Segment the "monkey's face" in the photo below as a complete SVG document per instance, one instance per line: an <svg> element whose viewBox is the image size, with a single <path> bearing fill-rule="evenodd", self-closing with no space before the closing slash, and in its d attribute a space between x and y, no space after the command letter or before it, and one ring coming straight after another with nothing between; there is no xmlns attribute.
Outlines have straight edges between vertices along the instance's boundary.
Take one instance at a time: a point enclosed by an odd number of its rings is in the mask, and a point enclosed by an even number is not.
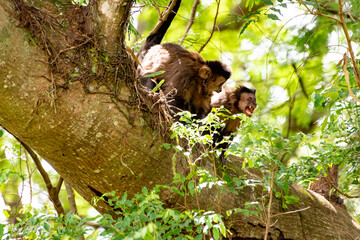
<svg viewBox="0 0 360 240"><path fill-rule="evenodd" d="M219 76L214 75L211 77L206 81L204 81L204 86L206 94L211 95L215 90L215 92L219 92L222 90L222 86L226 81L225 77Z"/></svg>
<svg viewBox="0 0 360 240"><path fill-rule="evenodd" d="M243 92L240 96L240 98L238 102L237 103L237 107L241 113L243 113L250 117L254 114L253 113L257 106L255 94L246 92Z"/></svg>

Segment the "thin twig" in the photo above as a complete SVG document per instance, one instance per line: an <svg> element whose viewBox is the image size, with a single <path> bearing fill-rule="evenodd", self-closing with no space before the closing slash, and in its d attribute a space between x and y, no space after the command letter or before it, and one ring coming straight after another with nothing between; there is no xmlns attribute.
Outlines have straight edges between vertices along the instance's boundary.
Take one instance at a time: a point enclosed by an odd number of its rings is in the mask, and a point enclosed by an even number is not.
<svg viewBox="0 0 360 240"><path fill-rule="evenodd" d="M289 93L288 92L289 96L289 106L288 123L288 127L287 131L286 138L289 138L291 127L292 111L294 105L295 99L295 93L290 99L291 92L290 94L290 89L288 89ZM283 158L285 156L284 154Z"/></svg>
<svg viewBox="0 0 360 240"><path fill-rule="evenodd" d="M310 208L310 206L309 206L305 208L292 211L290 211L282 213L275 214L271 216L273 218L281 215L290 214L302 211L304 211Z"/></svg>
<svg viewBox="0 0 360 240"><path fill-rule="evenodd" d="M55 61L56 61L60 54L62 54L62 53L70 50L75 49L79 47L88 43L91 39L90 38L85 41L81 43L76 46L74 46L64 49L60 50L51 62L52 65Z"/></svg>
<svg viewBox="0 0 360 240"><path fill-rule="evenodd" d="M292 66L294 70L295 74L296 74L301 87L301 89L306 98L308 99L309 97L307 93L302 79L298 71L296 70L298 69L295 64L294 62L292 65Z"/></svg>
<svg viewBox="0 0 360 240"><path fill-rule="evenodd" d="M346 197L347 198L360 198L360 195L358 195L352 196L340 190L332 181L327 178L325 178L336 191L340 194Z"/></svg>
<svg viewBox="0 0 360 240"><path fill-rule="evenodd" d="M158 30L163 24L167 19L172 12L172 11L176 4L177 0L173 0L169 6L168 6L166 10L165 10L160 13L159 11L159 20L157 24L153 30L149 33L149 37L150 36L157 32Z"/></svg>
<svg viewBox="0 0 360 240"><path fill-rule="evenodd" d="M339 11L340 23L343 29L347 42L348 46L348 50L350 54L353 67L357 82L358 87L360 88L360 74L359 69L357 65L356 60L353 49L352 48L351 39L348 32L343 16L343 9L341 0L338 0L339 4Z"/></svg>
<svg viewBox="0 0 360 240"><path fill-rule="evenodd" d="M35 152L27 145L19 139L15 137L21 145L22 145L32 158L45 183L49 196L50 199L53 203L55 209L59 215L61 214L65 214L65 212L59 199L57 188L54 188L51 183L49 176L45 170L42 166L40 161Z"/></svg>
<svg viewBox="0 0 360 240"><path fill-rule="evenodd" d="M197 7L200 2L200 0L195 0L192 8L190 20L189 21L186 29L184 34L180 40L179 43L181 45L186 37L194 22L194 20L196 12Z"/></svg>
<svg viewBox="0 0 360 240"><path fill-rule="evenodd" d="M358 87L360 88L360 74L359 69L357 65L356 60L353 49L352 48L351 39L348 32L345 21L343 15L344 14L343 9L343 5L341 0L338 0L339 10L338 14L340 19L338 19L329 15L323 14L319 12L315 12L309 9L309 7L302 1L304 0L299 0L300 4L304 6L308 11L309 13L313 15L317 15L332 19L341 25L342 28L344 32L348 47L348 51L349 51L351 57L351 61L353 65L355 75Z"/></svg>
<svg viewBox="0 0 360 240"><path fill-rule="evenodd" d="M56 188L55 186L55 194L58 195L60 191L63 181L63 179L60 175L58 181Z"/></svg>
<svg viewBox="0 0 360 240"><path fill-rule="evenodd" d="M347 69L348 62L348 58L345 52L343 59L343 67L342 67L344 72L345 78L347 84L348 90L350 95L355 101L360 102L360 100L357 98L356 97L353 92L350 85L349 76ZM354 66L354 68L357 68L357 66Z"/></svg>
<svg viewBox="0 0 360 240"><path fill-rule="evenodd" d="M213 34L215 30L216 26L217 17L219 12L220 2L222 1L218 0L216 13L214 19L213 27L210 35L206 42L204 43L198 52L200 53L205 47L209 42L212 37Z"/></svg>
<svg viewBox="0 0 360 240"><path fill-rule="evenodd" d="M336 18L329 15L324 14L319 12L315 12L308 7L302 0L298 1L300 2L300 4L304 6L310 14L315 15L321 16L332 19L339 23L340 23L340 20Z"/></svg>
<svg viewBox="0 0 360 240"><path fill-rule="evenodd" d="M30 170L29 161L27 152L25 152L26 164L27 169L28 173L29 178L28 176L28 178L30 191L30 206L32 203L32 195L33 197L32 188L32 174Z"/></svg>
<svg viewBox="0 0 360 240"><path fill-rule="evenodd" d="M268 238L268 234L270 230L271 224L271 217L272 219L271 211L273 196L274 181L275 175L275 168L276 167L272 166L272 170L270 184L269 201L267 209L266 220L266 229L265 233L264 240L267 240Z"/></svg>

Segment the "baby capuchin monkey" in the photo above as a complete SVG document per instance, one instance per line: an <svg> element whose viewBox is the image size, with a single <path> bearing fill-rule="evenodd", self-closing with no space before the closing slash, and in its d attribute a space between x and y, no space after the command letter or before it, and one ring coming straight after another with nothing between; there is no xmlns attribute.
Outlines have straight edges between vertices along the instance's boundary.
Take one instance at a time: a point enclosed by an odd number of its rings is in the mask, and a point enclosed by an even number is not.
<svg viewBox="0 0 360 240"><path fill-rule="evenodd" d="M232 115L236 114L243 113L249 117L253 116L253 113L257 106L256 97L256 89L250 89L244 86L237 87L236 89L231 89L224 85L223 84L221 93L216 93L212 96L211 101L211 106L216 108L222 106L231 112L224 114ZM240 126L241 120L237 118L233 119L228 118L225 121L226 126L224 128L219 130L219 134L215 135L214 142L221 142L224 136L230 136L231 134L236 132L238 127ZM218 146L218 148L227 149L229 145L228 143L223 143ZM221 159L224 165L226 165L226 160L224 156L224 150L221 155ZM230 139L232 140L233 136Z"/></svg>
<svg viewBox="0 0 360 240"><path fill-rule="evenodd" d="M161 80L165 80L160 88L167 97L168 103L172 106L171 110L176 113L182 110L187 110L197 115L197 118L204 118L211 109L210 103L213 92L221 92L221 87L230 76L231 72L230 68L219 61L208 61L203 59L199 53L189 51L177 44L171 43L160 44L163 37L178 9L181 1L177 0L176 4L168 18L163 23L157 31L148 36L144 44L139 53L139 58L140 64L137 69L137 74L143 87L152 90ZM159 75L151 77L145 76L162 71L164 72Z"/></svg>

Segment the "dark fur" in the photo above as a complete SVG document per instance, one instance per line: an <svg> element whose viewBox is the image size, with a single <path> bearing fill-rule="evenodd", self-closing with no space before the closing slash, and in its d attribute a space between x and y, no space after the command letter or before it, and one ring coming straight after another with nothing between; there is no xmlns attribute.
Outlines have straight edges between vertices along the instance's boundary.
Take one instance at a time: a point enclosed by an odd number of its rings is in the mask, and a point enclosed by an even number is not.
<svg viewBox="0 0 360 240"><path fill-rule="evenodd" d="M222 106L231 112L230 114L226 112L225 114L232 115L236 114L243 113L250 117L257 106L256 99L256 90L241 86L235 89L230 89L224 84L220 93L214 95L211 99L211 106L216 108ZM216 135L214 141L218 143L221 142L224 136L228 136L236 132L240 124L241 120L237 118L235 119L226 119L225 122L226 125L223 129L219 130L219 135ZM218 147L224 149L228 148L229 144L224 144L219 145ZM223 151L221 158L224 164L226 164L226 161L223 155Z"/></svg>
<svg viewBox="0 0 360 240"><path fill-rule="evenodd" d="M168 17L161 25L156 32L154 32L147 37L145 43L144 43L139 51L138 56L138 60L141 61L147 53L150 48L155 45L160 44L164 36L171 24L171 23L175 17L179 8L181 4L181 0L173 0L177 2ZM173 1L172 1L167 5L169 6L171 5Z"/></svg>
<svg viewBox="0 0 360 240"><path fill-rule="evenodd" d="M158 45L166 31L160 30L155 34L160 36L149 36L146 41L139 54L141 66L137 67L137 73L143 86L151 91L163 78L165 81L160 88L168 98L169 102L173 107L174 112L178 111L175 109L187 110L201 118L205 117L210 110L210 104L213 91L219 92L223 83L230 77L231 73L230 69L224 64L218 61L206 61L197 52L191 52L176 44L170 43ZM155 77L151 78L143 76L160 71L165 71L164 73ZM168 17L166 21L167 29L173 18ZM174 8L173 11L178 10Z"/></svg>

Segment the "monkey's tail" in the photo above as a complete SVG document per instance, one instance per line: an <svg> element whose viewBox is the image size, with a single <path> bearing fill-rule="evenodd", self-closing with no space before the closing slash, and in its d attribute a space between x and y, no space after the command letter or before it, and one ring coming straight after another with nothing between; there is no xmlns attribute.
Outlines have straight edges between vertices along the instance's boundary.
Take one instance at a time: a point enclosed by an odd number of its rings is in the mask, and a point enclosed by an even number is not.
<svg viewBox="0 0 360 240"><path fill-rule="evenodd" d="M167 17L167 19L165 15L165 19L159 21L158 23L146 39L145 43L143 45L140 50L138 55L138 59L141 61L147 52L151 47L155 45L160 44L166 32L170 26L172 21L176 15L179 8L181 4L181 0L174 0L169 3L169 10L170 12ZM173 7L171 5L175 4Z"/></svg>

